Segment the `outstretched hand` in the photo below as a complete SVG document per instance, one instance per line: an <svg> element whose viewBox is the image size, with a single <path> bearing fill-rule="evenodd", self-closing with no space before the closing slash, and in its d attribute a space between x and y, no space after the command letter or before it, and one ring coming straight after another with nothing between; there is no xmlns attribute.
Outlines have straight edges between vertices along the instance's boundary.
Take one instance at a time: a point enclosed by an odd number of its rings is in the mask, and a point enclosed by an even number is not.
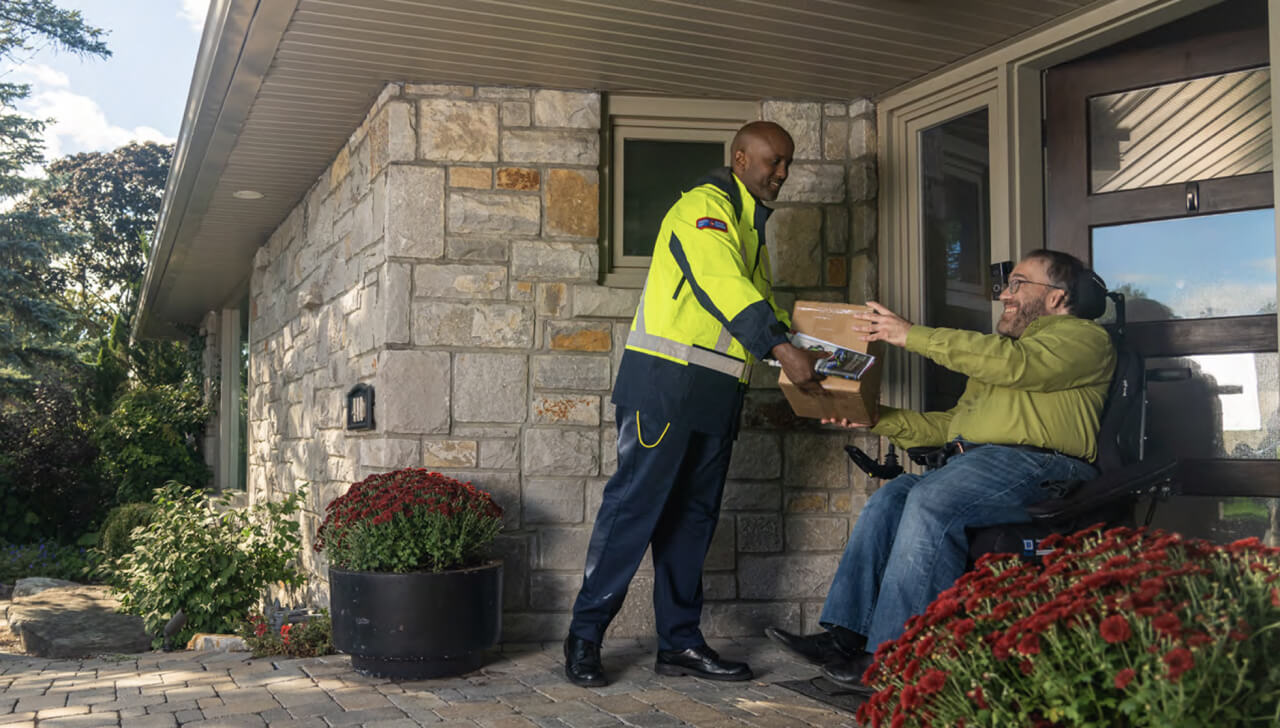
<svg viewBox="0 0 1280 728"><path fill-rule="evenodd" d="M866 423L855 422L847 419L822 418L820 423L834 425L848 429L859 429L868 428L874 426L876 422Z"/></svg>
<svg viewBox="0 0 1280 728"><path fill-rule="evenodd" d="M802 391L809 394L818 395L827 394L821 383L825 377L814 369L816 362L829 356L828 352L803 350L783 341L772 348L771 353L780 364L788 379Z"/></svg>
<svg viewBox="0 0 1280 728"><path fill-rule="evenodd" d="M884 341L892 345L902 347L906 345L907 333L913 323L897 315L887 308L875 301L868 301L866 305L871 310L854 313L855 317L868 323L852 327L855 331L863 333L862 340L867 341Z"/></svg>

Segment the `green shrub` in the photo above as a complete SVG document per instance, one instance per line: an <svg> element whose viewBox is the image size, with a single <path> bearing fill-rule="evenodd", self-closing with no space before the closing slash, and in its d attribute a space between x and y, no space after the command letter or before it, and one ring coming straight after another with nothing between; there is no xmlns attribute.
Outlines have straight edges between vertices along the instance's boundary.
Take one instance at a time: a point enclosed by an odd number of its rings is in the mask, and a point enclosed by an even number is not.
<svg viewBox="0 0 1280 728"><path fill-rule="evenodd" d="M5 545L0 548L0 583L13 582L20 578L35 577L47 577L79 582L89 581L96 561L93 553L83 548L58 545L54 542L40 542L35 544L17 545Z"/></svg>
<svg viewBox="0 0 1280 728"><path fill-rule="evenodd" d="M92 414L76 392L81 383L76 377L69 376L34 385L24 397L0 400L0 539L14 543L30 543L52 539L71 544L100 518L111 500L110 488L104 486L95 469L98 451L91 440Z"/></svg>
<svg viewBox="0 0 1280 728"><path fill-rule="evenodd" d="M154 521L134 534L133 550L120 559L117 573L120 583L115 587L124 610L142 616L147 630L156 636L179 609L187 616L186 627L173 638L174 643L184 643L197 632L231 633L262 597L268 585L279 582L291 588L300 586L305 580L294 564L302 543L296 515L304 492L294 493L278 503L262 503L249 508L231 508L225 498L214 500L191 488L174 483L156 491L153 501L156 509ZM158 647L162 640L157 636L153 643Z"/></svg>
<svg viewBox="0 0 1280 728"><path fill-rule="evenodd" d="M209 413L195 384L172 385L137 386L121 395L95 432L95 439L101 454L99 464L105 479L117 485L116 498L119 503L150 501L154 490L169 481L204 484L211 476L197 449Z"/></svg>
<svg viewBox="0 0 1280 728"><path fill-rule="evenodd" d="M106 560L113 561L132 551L133 543L132 533L135 528L148 526L155 519L156 507L153 503L128 503L110 510L103 524L100 537L100 551Z"/></svg>

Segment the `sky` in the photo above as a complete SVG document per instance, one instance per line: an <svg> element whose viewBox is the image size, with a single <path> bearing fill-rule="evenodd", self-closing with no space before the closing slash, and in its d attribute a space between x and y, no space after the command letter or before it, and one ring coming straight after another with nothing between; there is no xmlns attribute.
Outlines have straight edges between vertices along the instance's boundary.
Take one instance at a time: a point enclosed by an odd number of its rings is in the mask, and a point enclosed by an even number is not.
<svg viewBox="0 0 1280 728"><path fill-rule="evenodd" d="M31 96L19 103L19 110L38 118L55 120L45 129L46 159L87 151L107 151L137 139L172 143L178 135L209 0L57 0L58 6L68 10L80 10L87 24L107 30L105 40L112 54L109 58L83 57L41 46L16 56L0 68L0 75L5 81L31 84Z"/></svg>

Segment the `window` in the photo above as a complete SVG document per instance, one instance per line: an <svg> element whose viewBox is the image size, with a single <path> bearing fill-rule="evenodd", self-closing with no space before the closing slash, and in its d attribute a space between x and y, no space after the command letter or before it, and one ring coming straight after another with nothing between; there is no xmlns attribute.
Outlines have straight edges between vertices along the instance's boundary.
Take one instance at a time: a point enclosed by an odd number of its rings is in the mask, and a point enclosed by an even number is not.
<svg viewBox="0 0 1280 728"><path fill-rule="evenodd" d="M605 205L604 238L605 284L637 288L643 283L661 220L668 208L711 169L729 164L729 146L735 132L748 121L758 117L758 104L751 102L617 95L606 98L607 127L605 175L608 198Z"/></svg>

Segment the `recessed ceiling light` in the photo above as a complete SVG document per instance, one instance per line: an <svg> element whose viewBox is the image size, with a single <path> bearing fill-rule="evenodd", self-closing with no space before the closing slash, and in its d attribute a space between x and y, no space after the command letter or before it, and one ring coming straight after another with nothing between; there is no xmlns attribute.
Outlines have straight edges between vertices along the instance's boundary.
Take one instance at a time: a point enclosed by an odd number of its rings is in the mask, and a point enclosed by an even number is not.
<svg viewBox="0 0 1280 728"><path fill-rule="evenodd" d="M233 192L233 197L244 200L254 200L261 199L264 197L263 193L253 190L240 190Z"/></svg>

